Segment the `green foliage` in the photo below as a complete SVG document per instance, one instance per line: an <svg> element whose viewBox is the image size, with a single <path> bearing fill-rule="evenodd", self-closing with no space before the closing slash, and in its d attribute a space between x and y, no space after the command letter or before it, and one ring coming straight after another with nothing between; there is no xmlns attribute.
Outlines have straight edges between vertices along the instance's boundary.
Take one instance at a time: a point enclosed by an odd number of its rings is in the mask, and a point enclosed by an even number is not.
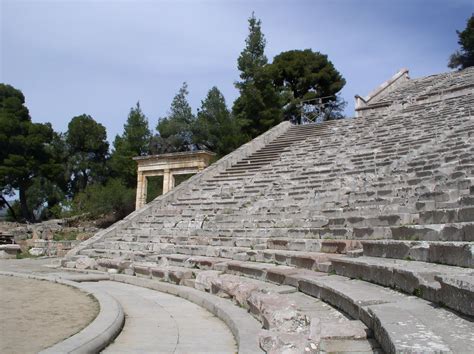
<svg viewBox="0 0 474 354"><path fill-rule="evenodd" d="M232 117L226 105L224 97L217 87L213 87L208 93L206 97L202 102L201 107L198 111L197 119L193 127L193 142L201 149L206 149L215 152L219 158L235 150L243 142L237 120Z"/></svg>
<svg viewBox="0 0 474 354"><path fill-rule="evenodd" d="M53 240L56 241L71 241L76 240L78 235L79 235L79 231L75 230L70 230L72 231L63 231L55 232L53 235Z"/></svg>
<svg viewBox="0 0 474 354"><path fill-rule="evenodd" d="M32 247L29 247L26 251L19 253L16 254L16 259L21 259L34 258L32 259L37 258L41 256L35 256L30 254L29 251Z"/></svg>
<svg viewBox="0 0 474 354"><path fill-rule="evenodd" d="M36 177L32 179L32 183L26 192L28 209L35 212L35 220L41 220L57 216L57 209L60 208L60 204L65 198L65 193L57 184L44 177Z"/></svg>
<svg viewBox="0 0 474 354"><path fill-rule="evenodd" d="M66 139L67 149L69 154L68 165L70 173L70 188L72 195L84 190L89 184L100 182L104 180L106 173L105 165L107 157L109 144L106 139L106 130L104 126L97 122L90 116L85 114L72 118L69 124Z"/></svg>
<svg viewBox="0 0 474 354"><path fill-rule="evenodd" d="M238 67L242 81L235 84L240 93L240 95L234 103L232 110L234 116L238 121L245 139L249 140L263 133L270 128L282 121L283 117L281 106L281 100L279 95L273 84L271 75L266 66L267 62L267 58L264 54L264 50L266 42L263 34L261 30L261 21L256 19L254 14L248 19L249 25L249 34L246 40L246 46L238 58Z"/></svg>
<svg viewBox="0 0 474 354"><path fill-rule="evenodd" d="M181 88L172 101L170 111L167 117L160 118L157 127L159 135L154 137L152 141L151 148L152 152L156 154L195 150L192 137L192 128L195 122L196 118L193 114L190 106L187 100L188 91L186 82L184 82Z"/></svg>
<svg viewBox="0 0 474 354"><path fill-rule="evenodd" d="M253 80L255 76L266 63L267 65L267 59L264 52L266 41L261 30L261 20L257 19L253 12L252 15L248 20L249 26L249 34L246 40L246 45L244 49L241 53L238 59L238 68L240 72L240 77L244 82Z"/></svg>
<svg viewBox="0 0 474 354"><path fill-rule="evenodd" d="M153 200L158 196L163 194L163 176L152 176L147 178L147 199L146 201L147 203Z"/></svg>
<svg viewBox="0 0 474 354"><path fill-rule="evenodd" d="M341 118L338 114L344 108L344 102L340 101L336 95L342 89L345 84L345 80L328 59L326 55L308 49L304 50L294 50L283 52L276 56L269 68L273 81L281 95L283 100L285 120L294 120L300 117L301 113L301 109L307 110L317 107L310 107L321 102L326 108L330 108L327 113L322 115L322 120Z"/></svg>
<svg viewBox="0 0 474 354"><path fill-rule="evenodd" d="M0 184L2 193L9 193L16 189L19 193L21 209L21 215L28 220L33 220L33 213L28 207L26 191L32 184L35 177L44 175L51 169L56 167L48 147L53 139L53 130L49 123L44 124L32 123L28 110L24 104L25 100L23 94L18 90L9 85L0 84Z"/></svg>
<svg viewBox="0 0 474 354"><path fill-rule="evenodd" d="M279 123L283 120L282 102L280 96L274 86L268 71L263 68L255 76L253 82L243 83L240 86L240 95L234 103L233 110L234 117L238 121L246 141L253 139Z"/></svg>
<svg viewBox="0 0 474 354"><path fill-rule="evenodd" d="M469 19L468 19L466 27L463 32L456 31L459 38L458 43L461 48L453 54L451 55L448 66L449 67L454 69L455 68L463 69L469 67L474 66L474 15L473 13Z"/></svg>
<svg viewBox="0 0 474 354"><path fill-rule="evenodd" d="M124 217L134 210L135 194L135 189L127 188L120 179L109 179L105 185L98 183L91 184L86 187L84 191L78 193L75 197L72 205L74 214L81 214L88 213L93 219L107 214L113 214L116 220L118 220Z"/></svg>
<svg viewBox="0 0 474 354"><path fill-rule="evenodd" d="M423 290L419 288L415 288L413 291L413 295L419 297L423 297Z"/></svg>
<svg viewBox="0 0 474 354"><path fill-rule="evenodd" d="M6 217L6 221L8 221L13 222L18 221L17 218L20 214L21 216L21 209L20 202L18 201L12 201L14 202L10 202L10 207L7 211Z"/></svg>
<svg viewBox="0 0 474 354"><path fill-rule="evenodd" d="M135 107L130 109L127 121L124 125L124 132L122 136L116 136L114 143L114 150L109 161L109 165L113 176L121 178L125 183L127 187L131 188L135 187L137 175L136 174L137 166L135 161L133 161L133 157L140 156L148 154L151 137L151 133L148 125L148 121L141 109L138 101Z"/></svg>

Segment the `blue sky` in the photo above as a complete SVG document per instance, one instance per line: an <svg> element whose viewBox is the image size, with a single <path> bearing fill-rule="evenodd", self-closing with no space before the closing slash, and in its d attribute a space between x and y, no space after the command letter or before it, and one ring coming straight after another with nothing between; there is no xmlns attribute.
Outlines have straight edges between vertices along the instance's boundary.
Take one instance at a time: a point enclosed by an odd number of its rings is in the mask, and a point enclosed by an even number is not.
<svg viewBox="0 0 474 354"><path fill-rule="evenodd" d="M189 101L195 111L208 91L214 84L224 93L229 108L238 94L233 84L238 78L236 62L248 32L247 21L253 10L262 21L262 28L267 40L266 54L270 60L282 51L309 48L326 54L348 82L341 93L348 104L345 114L353 116L354 94L365 95L404 66L409 68L411 78L448 71L448 56L458 48L456 30L465 29L467 19L474 11L474 2L470 0L328 0L324 1L312 0L173 0L166 1L98 0L0 0L0 82L9 83L24 92L33 122L52 122L55 131L65 131L71 118L82 113L90 114L107 128L109 141L121 132L130 108L139 100L152 128L168 110L172 99L184 80L189 83Z"/></svg>

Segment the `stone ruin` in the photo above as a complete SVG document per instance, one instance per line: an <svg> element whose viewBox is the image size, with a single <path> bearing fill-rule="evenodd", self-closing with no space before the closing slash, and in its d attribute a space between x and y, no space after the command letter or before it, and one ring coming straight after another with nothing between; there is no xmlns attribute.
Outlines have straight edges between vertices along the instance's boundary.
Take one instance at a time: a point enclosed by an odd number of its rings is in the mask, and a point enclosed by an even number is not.
<svg viewBox="0 0 474 354"><path fill-rule="evenodd" d="M284 122L215 163L200 173L70 251L63 265L134 275L192 287L226 298L245 308L262 323L262 332L258 334L259 346L268 353L326 351L331 342L346 343L346 351L375 350L379 344L385 352L465 352L474 349L474 261L474 67L460 71L412 79L404 69L367 97L356 96L356 118L297 126ZM379 343L367 349L366 343Z"/></svg>

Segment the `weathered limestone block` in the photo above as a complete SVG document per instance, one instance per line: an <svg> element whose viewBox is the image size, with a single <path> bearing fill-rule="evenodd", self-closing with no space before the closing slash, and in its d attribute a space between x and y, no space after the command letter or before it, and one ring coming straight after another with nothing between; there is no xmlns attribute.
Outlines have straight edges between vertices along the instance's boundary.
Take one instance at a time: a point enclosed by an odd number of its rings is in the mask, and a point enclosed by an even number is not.
<svg viewBox="0 0 474 354"><path fill-rule="evenodd" d="M85 270L88 269L96 269L97 265L97 263L95 259L94 258L86 257L81 257L76 260L76 268L79 269Z"/></svg>
<svg viewBox="0 0 474 354"><path fill-rule="evenodd" d="M43 248L32 248L28 251L29 253L30 254L34 256L41 256L45 254L45 249Z"/></svg>
<svg viewBox="0 0 474 354"><path fill-rule="evenodd" d="M16 258L16 255L21 252L21 250L20 245L14 244L9 244L5 245L0 245L0 259L7 259Z"/></svg>
<svg viewBox="0 0 474 354"><path fill-rule="evenodd" d="M321 252L328 253L335 253L344 254L351 250L359 249L362 248L360 241L354 240L322 240L321 243Z"/></svg>
<svg viewBox="0 0 474 354"><path fill-rule="evenodd" d="M330 321L323 321L318 318L314 317L311 319L309 339L313 342L318 343L324 339L363 339L367 338L368 329L360 320L342 320L338 321L334 320Z"/></svg>
<svg viewBox="0 0 474 354"><path fill-rule="evenodd" d="M195 288L202 291L209 292L211 289L213 281L218 278L221 273L222 272L212 270L209 270L200 272L196 275L195 284Z"/></svg>
<svg viewBox="0 0 474 354"><path fill-rule="evenodd" d="M455 277L453 276L436 276L435 278L440 284L440 288L436 295L438 302L467 315L474 316L474 276Z"/></svg>
<svg viewBox="0 0 474 354"><path fill-rule="evenodd" d="M291 302L281 295L272 293L264 293L255 291L250 294L247 301L251 312L261 320L265 329L278 330L279 332L292 333L300 333L308 331L309 319L297 309L296 305Z"/></svg>
<svg viewBox="0 0 474 354"><path fill-rule="evenodd" d="M276 331L263 330L259 335L260 346L267 354L295 354L308 353L312 354L317 353L317 345L308 341L306 334L292 334L276 332Z"/></svg>
<svg viewBox="0 0 474 354"><path fill-rule="evenodd" d="M459 244L455 243L433 243L429 245L428 258L431 263L432 262L458 266L465 267L474 268L474 243Z"/></svg>
<svg viewBox="0 0 474 354"><path fill-rule="evenodd" d="M193 279L194 277L193 271L189 269L183 268L170 267L168 270L168 281L178 285L183 283L186 280Z"/></svg>

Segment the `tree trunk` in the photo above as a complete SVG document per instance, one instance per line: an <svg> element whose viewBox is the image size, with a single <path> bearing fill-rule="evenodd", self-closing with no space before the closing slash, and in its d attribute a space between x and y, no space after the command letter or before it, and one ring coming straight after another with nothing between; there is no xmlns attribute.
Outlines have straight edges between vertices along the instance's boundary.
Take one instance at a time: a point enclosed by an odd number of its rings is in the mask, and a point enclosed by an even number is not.
<svg viewBox="0 0 474 354"><path fill-rule="evenodd" d="M32 221L30 213L28 209L27 202L26 193L26 189L24 186L20 186L19 188L19 192L20 202L21 211L23 218L28 221Z"/></svg>
<svg viewBox="0 0 474 354"><path fill-rule="evenodd" d="M82 186L82 190L83 192L86 188L88 184L88 177L87 172L86 170L82 170L83 176Z"/></svg>
<svg viewBox="0 0 474 354"><path fill-rule="evenodd" d="M11 214L15 221L18 221L16 214L14 210L8 202L3 195L0 195L0 197L5 205L7 206L10 211Z"/></svg>

